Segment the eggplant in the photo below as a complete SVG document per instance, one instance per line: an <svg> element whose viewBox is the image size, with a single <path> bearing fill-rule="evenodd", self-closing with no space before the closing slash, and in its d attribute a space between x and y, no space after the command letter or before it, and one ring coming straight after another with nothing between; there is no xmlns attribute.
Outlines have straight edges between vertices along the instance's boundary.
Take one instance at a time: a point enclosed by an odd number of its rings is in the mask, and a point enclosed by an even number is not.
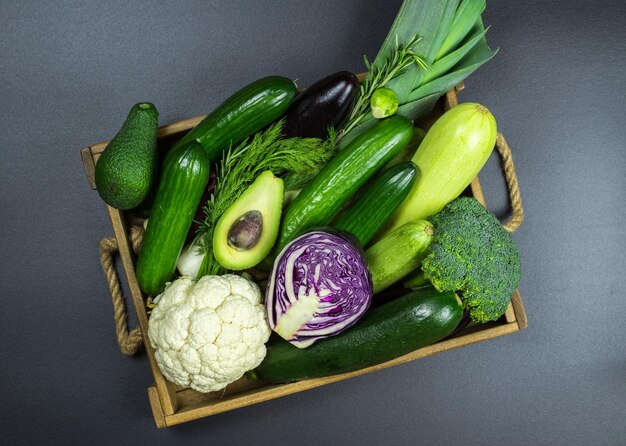
<svg viewBox="0 0 626 446"><path fill-rule="evenodd" d="M346 71L341 71L328 76L316 82L299 95L291 105L286 114L284 132L289 137L306 137L327 138L329 127L339 128L347 118L358 90L358 79L353 73Z"/></svg>

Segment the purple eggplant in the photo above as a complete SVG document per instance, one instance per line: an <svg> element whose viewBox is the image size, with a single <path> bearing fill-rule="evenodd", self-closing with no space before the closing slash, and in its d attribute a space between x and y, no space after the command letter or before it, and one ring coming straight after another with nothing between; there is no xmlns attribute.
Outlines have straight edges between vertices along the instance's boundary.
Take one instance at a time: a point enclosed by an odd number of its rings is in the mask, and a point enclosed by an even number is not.
<svg viewBox="0 0 626 446"><path fill-rule="evenodd" d="M347 118L356 95L358 88L358 79L354 74L346 71L341 71L326 77L313 84L298 96L287 111L285 119L285 134L290 137L308 137L327 138L329 127L339 128Z"/></svg>

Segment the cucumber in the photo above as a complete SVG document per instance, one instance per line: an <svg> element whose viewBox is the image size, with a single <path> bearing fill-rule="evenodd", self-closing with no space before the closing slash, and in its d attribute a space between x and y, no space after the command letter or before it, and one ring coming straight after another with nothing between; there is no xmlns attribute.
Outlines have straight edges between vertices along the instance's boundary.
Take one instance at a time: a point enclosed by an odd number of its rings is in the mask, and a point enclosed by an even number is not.
<svg viewBox="0 0 626 446"><path fill-rule="evenodd" d="M174 148L168 152L164 161L155 200L143 240L136 267L137 280L142 291L149 295L154 295L163 291L165 284L173 278L177 261L201 198L209 179L209 159L203 148L199 143L193 141L185 145Z"/></svg>
<svg viewBox="0 0 626 446"><path fill-rule="evenodd" d="M402 279L421 265L421 261L425 256L433 237L434 231L432 224L424 220L413 221L403 225L386 235L366 250L365 255L372 277L374 293L378 293Z"/></svg>
<svg viewBox="0 0 626 446"><path fill-rule="evenodd" d="M355 326L336 336L322 340L305 349L296 348L288 342L281 340L267 346L267 354L263 361L249 376L270 383L280 383L327 376L354 371L391 360L438 341L451 334L462 318L463 311L461 302L453 292L438 292L432 287L411 292L374 309L369 310Z"/></svg>
<svg viewBox="0 0 626 446"><path fill-rule="evenodd" d="M366 246L408 194L415 180L417 171L415 164L409 161L395 165L381 174L371 185L341 216L332 226L351 233L355 236L362 246Z"/></svg>
<svg viewBox="0 0 626 446"><path fill-rule="evenodd" d="M294 199L285 212L279 238L276 245L277 253L291 240L305 230L315 226L326 225L342 206L361 186L410 142L414 127L409 119L399 116L395 116L379 122L360 135L337 154Z"/></svg>
<svg viewBox="0 0 626 446"><path fill-rule="evenodd" d="M198 141L205 150L211 162L219 158L225 149L242 141L252 134L263 128L277 119L286 112L296 96L297 89L295 83L289 79L277 76L270 76L258 80L246 86L228 98L183 137L173 148L179 147L191 141Z"/></svg>

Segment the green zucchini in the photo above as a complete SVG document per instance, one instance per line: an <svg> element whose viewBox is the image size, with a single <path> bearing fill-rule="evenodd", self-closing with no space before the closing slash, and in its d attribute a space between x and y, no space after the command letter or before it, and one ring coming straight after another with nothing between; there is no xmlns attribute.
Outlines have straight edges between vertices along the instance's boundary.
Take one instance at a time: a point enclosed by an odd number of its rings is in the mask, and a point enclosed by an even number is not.
<svg viewBox="0 0 626 446"><path fill-rule="evenodd" d="M374 294L380 292L403 278L419 267L433 238L434 230L432 224L424 220L413 221L403 225L386 235L366 250L365 257L372 276Z"/></svg>
<svg viewBox="0 0 626 446"><path fill-rule="evenodd" d="M211 162L221 157L223 151L231 145L237 144L274 121L286 112L296 96L297 88L292 80L277 76L269 76L258 80L246 86L228 98L183 137L174 147L178 147L195 140L199 142L205 150Z"/></svg>
<svg viewBox="0 0 626 446"><path fill-rule="evenodd" d="M362 246L366 246L408 194L415 180L417 171L415 164L409 161L395 165L381 174L355 202L341 216L332 226L351 233L355 236Z"/></svg>
<svg viewBox="0 0 626 446"><path fill-rule="evenodd" d="M280 383L327 376L354 371L391 360L438 341L451 334L460 321L463 313L462 304L454 292L438 292L432 287L411 292L374 309L369 310L355 326L336 336L319 341L305 349L297 348L286 341L280 340L267 346L267 353L265 359L249 376L270 383Z"/></svg>
<svg viewBox="0 0 626 446"><path fill-rule="evenodd" d="M414 127L409 119L399 116L394 116L379 122L360 135L337 154L294 199L285 212L280 234L276 246L276 252L280 251L288 242L305 230L315 226L326 225L346 201L350 199L363 184L397 154L410 142Z"/></svg>
<svg viewBox="0 0 626 446"><path fill-rule="evenodd" d="M137 280L142 291L149 295L154 295L163 291L166 282L171 281L174 275L177 260L184 243L200 201L209 179L209 159L203 148L199 143L193 141L185 145L174 148L168 152L164 160L156 196L137 262L136 270Z"/></svg>

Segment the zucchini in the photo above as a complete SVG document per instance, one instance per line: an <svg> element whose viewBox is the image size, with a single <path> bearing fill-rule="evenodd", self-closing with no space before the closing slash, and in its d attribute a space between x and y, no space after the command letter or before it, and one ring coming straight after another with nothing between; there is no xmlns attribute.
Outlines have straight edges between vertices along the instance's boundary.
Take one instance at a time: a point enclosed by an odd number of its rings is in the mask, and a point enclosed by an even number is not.
<svg viewBox="0 0 626 446"><path fill-rule="evenodd" d="M195 140L199 142L205 150L211 162L219 158L225 149L242 141L252 134L262 129L285 113L295 98L297 90L295 83L289 79L277 76L269 76L258 80L246 86L228 98L183 137L174 147L178 147Z"/></svg>
<svg viewBox="0 0 626 446"><path fill-rule="evenodd" d="M434 231L432 224L424 220L420 220L405 224L386 235L365 251L365 255L372 277L374 294L382 291L400 280L420 266L433 237Z"/></svg>
<svg viewBox="0 0 626 446"><path fill-rule="evenodd" d="M495 118L484 106L476 103L464 103L454 107L442 115L433 125L426 135L412 159L419 171L419 176L407 198L394 213L386 230L386 233L407 222L426 218L438 212L447 204L462 193L485 164L495 145L497 128Z"/></svg>
<svg viewBox="0 0 626 446"><path fill-rule="evenodd" d="M249 376L270 383L280 383L327 376L354 371L391 360L443 339L451 333L461 320L463 313L462 304L454 292L438 292L432 287L411 292L374 309L369 310L355 326L336 336L322 340L305 349L298 348L285 341L281 340L267 346L267 354L263 361Z"/></svg>
<svg viewBox="0 0 626 446"><path fill-rule="evenodd" d="M395 165L381 174L371 185L341 216L333 225L335 228L349 232L355 236L362 246L366 246L408 194L415 180L417 171L414 163L410 161Z"/></svg>
<svg viewBox="0 0 626 446"><path fill-rule="evenodd" d="M173 278L178 257L183 246L201 198L209 179L209 159L203 148L199 143L193 141L185 145L176 147L169 151L164 159L162 171L155 200L143 240L142 246L137 262L136 273L138 282L142 291L149 295L154 295L163 291L165 284Z"/></svg>
<svg viewBox="0 0 626 446"><path fill-rule="evenodd" d="M336 155L295 198L285 212L279 238L275 248L277 253L290 241L305 230L315 226L326 225L346 201L350 199L365 182L405 147L410 143L414 127L409 119L399 116L395 116L379 122L359 136Z"/></svg>

